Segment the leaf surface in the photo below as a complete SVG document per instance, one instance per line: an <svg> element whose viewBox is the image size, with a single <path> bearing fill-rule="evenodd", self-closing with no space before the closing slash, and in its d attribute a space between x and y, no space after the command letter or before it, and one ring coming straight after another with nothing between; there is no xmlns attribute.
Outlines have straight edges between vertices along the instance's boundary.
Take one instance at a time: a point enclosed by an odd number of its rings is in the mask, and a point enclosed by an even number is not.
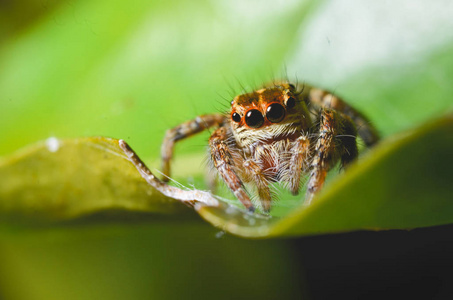
<svg viewBox="0 0 453 300"><path fill-rule="evenodd" d="M118 140L106 138L87 138L60 140L51 138L46 141L31 146L1 161L0 166L0 208L2 214L15 218L29 218L59 221L107 210L119 210L166 214L180 212L188 212L181 203L165 197L150 187L126 158L118 147Z"/></svg>
<svg viewBox="0 0 453 300"><path fill-rule="evenodd" d="M357 163L330 183L309 207L301 205L288 215L280 218L251 214L221 201L218 206L208 206L201 202L194 206L199 214L209 222L225 231L241 236L254 238L311 235L369 229L405 229L453 223L453 203L451 199L453 172L445 166L451 165L450 150L453 145L453 119L449 116L410 132L387 140L371 151ZM0 176L5 179L0 184L1 214L67 220L96 213L105 210L128 210L147 213L171 213L184 211L180 201L165 196L147 184L120 149L117 140L101 138L67 140L48 140L3 161L0 167Z"/></svg>

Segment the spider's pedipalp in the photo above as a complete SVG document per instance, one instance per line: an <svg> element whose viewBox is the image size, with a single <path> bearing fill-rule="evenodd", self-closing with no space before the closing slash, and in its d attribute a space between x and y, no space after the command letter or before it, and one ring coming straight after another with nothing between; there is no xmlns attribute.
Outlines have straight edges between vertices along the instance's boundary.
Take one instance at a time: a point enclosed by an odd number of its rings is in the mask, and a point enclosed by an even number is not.
<svg viewBox="0 0 453 300"><path fill-rule="evenodd" d="M280 176L280 181L287 183L287 187L293 195L297 195L299 191L300 187L301 175L307 168L308 161L310 157L309 146L310 148L310 140L305 136L300 136L297 140L293 142L289 153L290 157L287 161L288 163L287 167L282 169Z"/></svg>
<svg viewBox="0 0 453 300"><path fill-rule="evenodd" d="M256 186L259 199L262 207L265 212L269 212L271 207L272 195L271 191L269 187L269 182L266 178L265 174L263 174L263 169L256 163L250 159L244 162L243 166L249 176L251 180Z"/></svg>

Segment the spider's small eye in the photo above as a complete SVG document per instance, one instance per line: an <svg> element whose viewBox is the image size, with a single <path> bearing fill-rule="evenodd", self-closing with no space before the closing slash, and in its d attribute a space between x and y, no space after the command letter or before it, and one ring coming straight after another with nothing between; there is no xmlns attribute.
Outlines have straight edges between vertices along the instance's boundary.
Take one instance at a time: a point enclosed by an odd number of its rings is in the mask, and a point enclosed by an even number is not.
<svg viewBox="0 0 453 300"><path fill-rule="evenodd" d="M281 121L282 121L285 116L285 109L281 104L277 103L273 103L268 106L266 110L266 116L269 121L273 123L277 123Z"/></svg>
<svg viewBox="0 0 453 300"><path fill-rule="evenodd" d="M295 105L296 101L294 97L289 97L287 101L286 102L286 107L289 109L293 108Z"/></svg>
<svg viewBox="0 0 453 300"><path fill-rule="evenodd" d="M245 121L248 126L252 128L258 128L262 126L264 122L264 118L260 111L259 111L255 109L248 111L245 116Z"/></svg>
<svg viewBox="0 0 453 300"><path fill-rule="evenodd" d="M232 118L233 121L239 123L241 120L241 116L236 112L234 113L233 113L231 118Z"/></svg>

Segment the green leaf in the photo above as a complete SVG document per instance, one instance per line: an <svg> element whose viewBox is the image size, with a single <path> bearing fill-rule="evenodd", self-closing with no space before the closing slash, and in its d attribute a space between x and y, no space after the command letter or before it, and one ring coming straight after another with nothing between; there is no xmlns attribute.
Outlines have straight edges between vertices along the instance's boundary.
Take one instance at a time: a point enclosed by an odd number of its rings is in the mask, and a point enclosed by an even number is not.
<svg viewBox="0 0 453 300"><path fill-rule="evenodd" d="M451 163L450 150L453 145L453 117L447 117L403 135L390 139L369 152L364 158L326 187L310 207L302 206L281 219L252 214L220 201L218 206L208 206L200 194L193 194L189 191L180 191L193 197L187 200L197 200L196 209L201 216L222 230L245 237L270 237L310 235L369 229L404 229L453 223L453 205L450 200L451 188L449 184L453 178L452 170L444 165ZM66 220L95 213L104 210L131 210L141 212L166 213L180 211L182 202L164 196L158 191L149 187L119 148L117 140L101 138L62 140L51 139L6 160L0 166L0 176L7 179L0 183L0 212L12 216L45 217L57 220Z"/></svg>
<svg viewBox="0 0 453 300"><path fill-rule="evenodd" d="M142 178L128 161L118 147L117 140L105 138L86 138L67 140L59 140L55 138L51 138L46 141L29 147L8 158L3 159L0 164L0 214L8 216L13 220L21 219L53 221L66 220L102 211L133 211L164 214L189 212L181 203L165 197L150 187Z"/></svg>

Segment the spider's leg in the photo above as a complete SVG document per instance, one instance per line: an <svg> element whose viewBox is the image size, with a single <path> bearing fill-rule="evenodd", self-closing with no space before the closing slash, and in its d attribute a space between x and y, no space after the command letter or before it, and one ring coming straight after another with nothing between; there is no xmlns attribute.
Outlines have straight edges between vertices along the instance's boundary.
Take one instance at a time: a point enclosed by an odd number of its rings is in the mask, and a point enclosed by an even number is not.
<svg viewBox="0 0 453 300"><path fill-rule="evenodd" d="M168 130L165 135L162 145L161 149L162 165L162 173L165 175L163 180L168 182L170 174L170 162L172 158L174 146L175 142L179 141L214 126L219 126L224 123L225 119L224 115L220 114L209 114L200 116L193 120L188 121Z"/></svg>
<svg viewBox="0 0 453 300"><path fill-rule="evenodd" d="M293 142L293 145L291 151L291 158L289 159L289 163L287 167L283 169L280 175L281 179L280 180L288 183L288 188L293 195L297 195L300 189L300 185L301 173L309 166L306 166L307 160L309 157L309 152L310 140L306 136L302 136Z"/></svg>
<svg viewBox="0 0 453 300"><path fill-rule="evenodd" d="M306 87L304 93L304 98L311 109L318 111L322 108L330 108L340 112L351 118L357 127L358 133L365 143L367 147L371 147L378 142L380 138L377 130L364 115L348 104L343 100L337 96L327 91L321 89Z"/></svg>
<svg viewBox="0 0 453 300"><path fill-rule="evenodd" d="M213 164L229 188L233 193L249 211L253 212L255 208L252 203L243 186L243 183L234 170L239 159L239 155L232 150L227 141L228 139L228 135L227 128L223 127L219 127L211 136L209 142Z"/></svg>
<svg viewBox="0 0 453 300"><path fill-rule="evenodd" d="M218 200L211 195L211 194L207 192L194 189L195 190L184 190L177 187L171 186L155 177L149 169L127 143L123 140L119 140L119 146L123 151L127 157L134 165L141 175L150 185L163 194L168 197L183 201L186 205L190 206L194 206L196 202L200 202L210 206L218 206L219 204Z"/></svg>
<svg viewBox="0 0 453 300"><path fill-rule="evenodd" d="M357 132L351 119L343 114L331 109L324 108L320 110L319 131L318 139L316 143L310 168L311 168L310 176L307 188L306 200L305 204L310 204L315 194L322 188L328 171L341 159L342 166L345 166L354 160L358 156L358 151L356 141Z"/></svg>

